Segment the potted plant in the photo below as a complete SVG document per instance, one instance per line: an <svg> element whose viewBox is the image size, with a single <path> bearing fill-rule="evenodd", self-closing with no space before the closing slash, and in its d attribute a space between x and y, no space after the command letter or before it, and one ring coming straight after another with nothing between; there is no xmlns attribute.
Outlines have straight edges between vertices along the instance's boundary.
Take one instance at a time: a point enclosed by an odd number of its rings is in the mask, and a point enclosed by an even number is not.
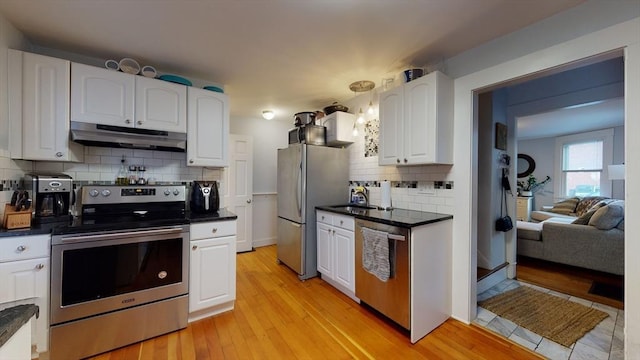
<svg viewBox="0 0 640 360"><path fill-rule="evenodd" d="M549 182L552 179L548 176L542 181L539 183L534 175L529 175L526 181L518 181L517 183L519 192L521 196L529 196L527 197L533 196L534 193L544 187L545 184Z"/></svg>

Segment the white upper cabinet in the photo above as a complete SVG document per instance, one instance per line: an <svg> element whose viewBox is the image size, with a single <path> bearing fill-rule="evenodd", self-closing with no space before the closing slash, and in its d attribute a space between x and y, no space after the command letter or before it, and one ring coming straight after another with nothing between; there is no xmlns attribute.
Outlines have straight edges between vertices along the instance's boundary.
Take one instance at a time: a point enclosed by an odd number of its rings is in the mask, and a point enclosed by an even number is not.
<svg viewBox="0 0 640 360"><path fill-rule="evenodd" d="M11 75L9 80L12 85L9 91L9 110L12 134L16 139L12 139L12 157L33 160L83 161L83 146L69 141L69 110L70 62L65 60L13 50L9 51L9 66ZM17 74L21 74L21 80Z"/></svg>
<svg viewBox="0 0 640 360"><path fill-rule="evenodd" d="M183 133L187 132L187 87L182 85L140 76L135 76L136 81L135 86L136 91L135 102L135 127Z"/></svg>
<svg viewBox="0 0 640 360"><path fill-rule="evenodd" d="M224 94L207 90L189 87L187 91L188 97L187 166L196 166L226 167L229 163L228 154L229 122L229 103L228 96Z"/></svg>
<svg viewBox="0 0 640 360"><path fill-rule="evenodd" d="M135 79L132 75L120 72L77 63L73 63L71 78L71 121L127 127L133 127L134 113Z"/></svg>
<svg viewBox="0 0 640 360"><path fill-rule="evenodd" d="M451 164L453 159L453 148L452 144L453 134L453 84L452 80L439 71L434 71L421 78L412 81L383 93L380 96L380 138L379 165L413 165L436 164Z"/></svg>
<svg viewBox="0 0 640 360"><path fill-rule="evenodd" d="M186 129L186 86L155 79L120 72L81 64L73 63L71 75L71 121L108 125L185 133Z"/></svg>

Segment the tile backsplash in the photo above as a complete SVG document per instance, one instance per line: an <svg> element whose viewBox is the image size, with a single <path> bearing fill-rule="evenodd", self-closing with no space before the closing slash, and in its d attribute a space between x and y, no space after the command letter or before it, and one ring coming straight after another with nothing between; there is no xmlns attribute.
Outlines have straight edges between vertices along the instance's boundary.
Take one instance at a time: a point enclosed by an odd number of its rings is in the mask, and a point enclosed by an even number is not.
<svg viewBox="0 0 640 360"><path fill-rule="evenodd" d="M121 161L124 156L126 166L133 165L144 165L146 169L144 177L149 180L154 180L159 183L189 183L195 180L214 180L219 182L220 194L224 194L223 168L186 167L186 154L160 151L90 147L84 147L84 163L79 163L44 161L35 161L15 160L4 157L0 157L0 204L10 201L12 193L18 186L24 174L31 172L40 172L63 173L72 177L75 182L82 184L100 183L105 184L114 183L121 165Z"/></svg>

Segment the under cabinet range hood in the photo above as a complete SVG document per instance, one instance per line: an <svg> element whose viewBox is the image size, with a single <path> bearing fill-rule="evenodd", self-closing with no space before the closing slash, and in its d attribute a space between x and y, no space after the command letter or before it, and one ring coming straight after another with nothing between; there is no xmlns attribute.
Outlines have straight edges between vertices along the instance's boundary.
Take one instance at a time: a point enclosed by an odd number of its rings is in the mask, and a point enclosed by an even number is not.
<svg viewBox="0 0 640 360"><path fill-rule="evenodd" d="M185 152L186 146L186 134L173 132L145 129L77 122L71 121L70 126L71 140L84 145L101 147L122 148L156 150L178 152Z"/></svg>

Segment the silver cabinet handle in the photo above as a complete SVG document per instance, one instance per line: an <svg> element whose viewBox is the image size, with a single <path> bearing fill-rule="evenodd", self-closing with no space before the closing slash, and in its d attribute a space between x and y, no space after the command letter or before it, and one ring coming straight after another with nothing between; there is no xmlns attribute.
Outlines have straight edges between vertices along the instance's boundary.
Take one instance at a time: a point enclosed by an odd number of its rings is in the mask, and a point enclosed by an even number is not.
<svg viewBox="0 0 640 360"><path fill-rule="evenodd" d="M15 249L19 252L22 252L26 250L26 247L22 245L19 246Z"/></svg>
<svg viewBox="0 0 640 360"><path fill-rule="evenodd" d="M343 225L344 221L342 220L340 220L340 225Z"/></svg>
<svg viewBox="0 0 640 360"><path fill-rule="evenodd" d="M42 270L45 266L44 264L39 264L34 267L38 270Z"/></svg>
<svg viewBox="0 0 640 360"><path fill-rule="evenodd" d="M404 162L406 164L408 162L406 158L405 157Z"/></svg>
<svg viewBox="0 0 640 360"><path fill-rule="evenodd" d="M138 125L142 125L144 123L142 121L138 120L137 123Z"/></svg>
<svg viewBox="0 0 640 360"><path fill-rule="evenodd" d="M54 155L56 155L56 157L62 157L63 155L63 153L62 152L58 152Z"/></svg>
<svg viewBox="0 0 640 360"><path fill-rule="evenodd" d="M191 249L195 251L197 249L197 245L193 245L192 247L193 248Z"/></svg>
<svg viewBox="0 0 640 360"><path fill-rule="evenodd" d="M397 163L400 163L400 159L398 157L396 160Z"/></svg>
<svg viewBox="0 0 640 360"><path fill-rule="evenodd" d="M130 124L131 122L131 120L130 119L126 119L125 122L126 124Z"/></svg>
<svg viewBox="0 0 640 360"><path fill-rule="evenodd" d="M249 204L253 201L251 199L247 199L246 203L247 202Z"/></svg>
<svg viewBox="0 0 640 360"><path fill-rule="evenodd" d="M216 233L217 232L217 228L213 228L212 231L212 233Z"/></svg>
<svg viewBox="0 0 640 360"><path fill-rule="evenodd" d="M193 164L195 162L193 161L195 160L191 159L190 158L189 163Z"/></svg>

